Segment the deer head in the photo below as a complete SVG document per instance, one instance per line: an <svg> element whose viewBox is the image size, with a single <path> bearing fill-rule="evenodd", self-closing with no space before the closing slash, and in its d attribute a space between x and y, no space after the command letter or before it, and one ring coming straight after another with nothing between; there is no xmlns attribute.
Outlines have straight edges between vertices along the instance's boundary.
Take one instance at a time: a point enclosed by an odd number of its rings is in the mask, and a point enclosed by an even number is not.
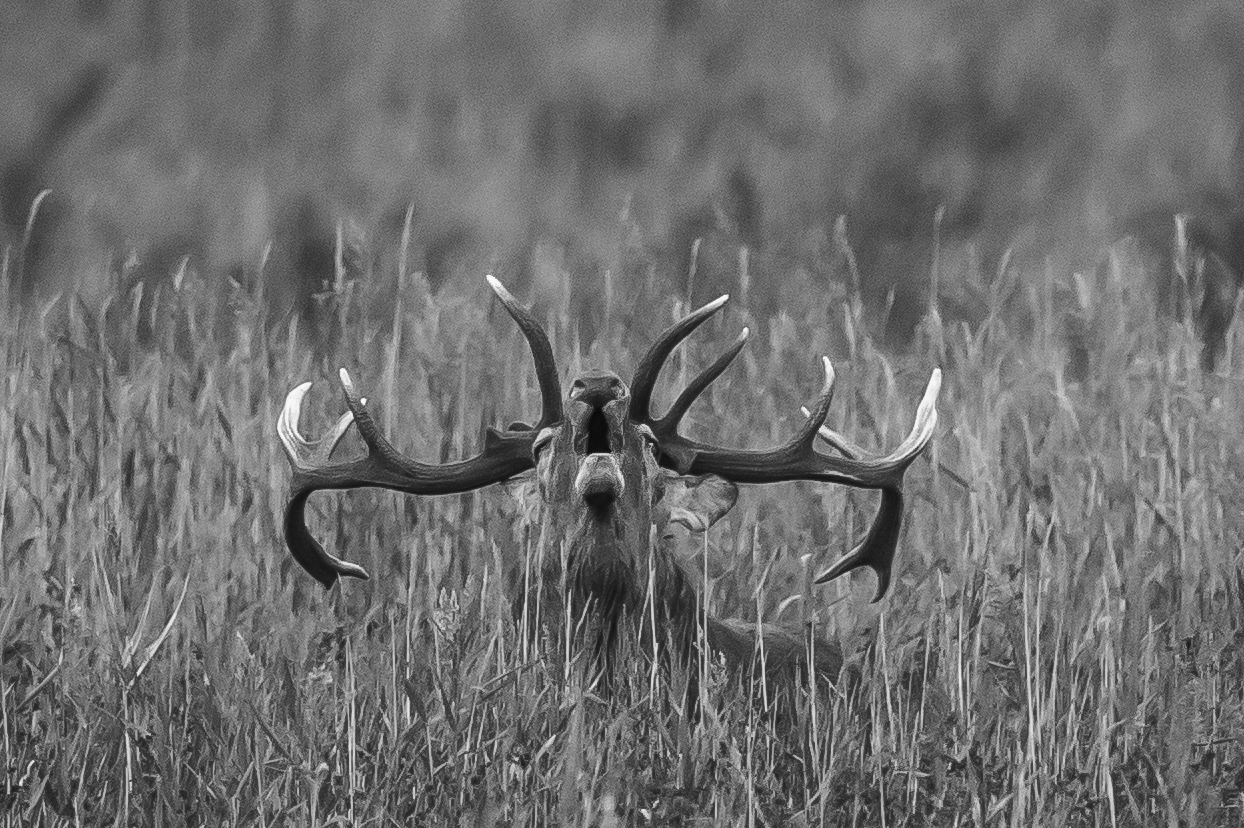
<svg viewBox="0 0 1244 828"><path fill-rule="evenodd" d="M909 435L893 453L874 457L824 425L831 401L834 375L830 361L823 359L826 383L799 431L786 444L767 450L734 449L697 441L678 433L679 423L692 404L738 355L748 339L746 327L731 347L692 381L660 418L650 411L655 381L672 350L728 301L724 295L666 329L643 357L629 385L613 373L594 371L576 377L564 397L547 335L532 315L491 275L489 285L523 333L533 354L542 403L541 417L533 427L517 424L506 431L488 429L482 451L475 457L444 465L420 463L399 453L380 432L344 368L339 374L348 410L322 439L310 442L299 433L300 408L310 382L291 390L276 427L294 471L284 523L286 543L297 562L327 588L342 576L368 578L365 569L329 554L305 527L306 498L316 490L380 487L417 495L441 495L474 490L534 470L530 480L540 500L540 532L553 552L545 557L544 578L552 587L563 583L573 594L575 613L590 616L605 648L611 647L618 618L651 602L652 615L672 625L685 644L698 616L698 598L671 553L653 540L652 526L668 520L703 530L733 506L737 484L810 480L880 490L880 507L861 545L816 578L818 584L860 567L871 567L878 577L874 602L886 594L901 526L904 472L930 441L936 425L940 370L933 371ZM708 643L743 657L739 625L709 619ZM331 456L352 422L368 448L366 457L336 463ZM814 444L819 436L835 453L823 453Z"/></svg>

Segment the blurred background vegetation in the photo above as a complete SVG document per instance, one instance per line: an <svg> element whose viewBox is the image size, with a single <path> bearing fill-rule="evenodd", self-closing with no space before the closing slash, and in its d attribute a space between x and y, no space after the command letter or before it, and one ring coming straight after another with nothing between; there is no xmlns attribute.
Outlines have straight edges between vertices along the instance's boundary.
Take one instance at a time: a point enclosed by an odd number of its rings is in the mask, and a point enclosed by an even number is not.
<svg viewBox="0 0 1244 828"><path fill-rule="evenodd" d="M545 0L509 6L476 0L348 3L122 0L17 0L6 7L0 54L0 184L5 242L22 251L13 273L22 295L107 284L104 273L122 268L136 280L166 279L181 263L240 280L262 278L280 307L304 311L343 267L382 273L397 250L439 290L493 270L537 302L568 280L587 324L605 278L694 301L732 289L760 316L855 277L890 341L907 341L926 301L935 242L947 274L938 285L944 313L972 319L984 315L975 290L998 273L1003 253L1076 267L1123 233L1137 213L1236 207L1244 107L1244 9L1231 0L1180 3L1030 0L1001 4L952 0L870 0L768 3L685 0L623 4ZM36 195L49 188L27 245L20 245ZM409 209L409 245L399 245Z"/></svg>

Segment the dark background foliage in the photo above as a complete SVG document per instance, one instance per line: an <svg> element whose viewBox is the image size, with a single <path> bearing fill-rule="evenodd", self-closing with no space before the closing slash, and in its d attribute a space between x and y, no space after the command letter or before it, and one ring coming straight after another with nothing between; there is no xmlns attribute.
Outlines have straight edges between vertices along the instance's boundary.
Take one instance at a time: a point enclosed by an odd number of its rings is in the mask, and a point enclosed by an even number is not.
<svg viewBox="0 0 1244 828"><path fill-rule="evenodd" d="M184 257L213 273L263 273L282 304L302 310L334 275L337 232L366 265L393 253L411 212L409 264L440 288L494 269L521 290L541 298L557 271L569 272L590 306L608 270L623 289L637 287L651 267L662 290L701 298L732 288L761 316L786 306L802 292L848 281L833 224L843 214L865 296L894 341L908 340L926 294L936 238L948 275L939 286L949 310L977 320L983 312L971 271L996 272L1004 253L1075 264L1127 232L1139 211L1235 210L1244 94L1244 14L1236 4L1028 0L1016 3L874 1L751 3L675 0L618 5L554 0L514 6L464 0L421 4L376 0L346 4L44 0L9 4L0 54L0 178L6 239L19 239L37 193L50 187L24 261L23 291L85 284L127 261L138 279L165 276ZM694 280L688 279L694 240L701 239Z"/></svg>

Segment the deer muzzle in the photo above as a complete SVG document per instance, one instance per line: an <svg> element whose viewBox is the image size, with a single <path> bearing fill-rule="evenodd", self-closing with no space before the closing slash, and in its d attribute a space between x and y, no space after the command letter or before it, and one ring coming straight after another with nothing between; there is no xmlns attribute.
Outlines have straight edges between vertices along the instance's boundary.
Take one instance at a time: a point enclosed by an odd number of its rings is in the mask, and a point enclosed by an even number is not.
<svg viewBox="0 0 1244 828"><path fill-rule="evenodd" d="M582 458L575 481L575 493L589 504L602 505L612 502L622 496L625 490L625 483L617 459L613 454L603 453L594 453Z"/></svg>
<svg viewBox="0 0 1244 828"><path fill-rule="evenodd" d="M572 445L579 460L574 486L576 495L592 506L606 506L621 497L626 489L620 461L621 452L625 443L625 431L629 398L624 384L611 374L588 375L577 380L566 406L566 416L573 435Z"/></svg>

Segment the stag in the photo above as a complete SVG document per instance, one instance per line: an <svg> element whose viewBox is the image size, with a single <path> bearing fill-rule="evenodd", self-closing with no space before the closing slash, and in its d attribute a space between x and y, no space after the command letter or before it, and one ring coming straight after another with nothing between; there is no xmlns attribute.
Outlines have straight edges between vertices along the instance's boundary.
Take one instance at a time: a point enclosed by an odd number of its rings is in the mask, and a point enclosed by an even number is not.
<svg viewBox="0 0 1244 828"><path fill-rule="evenodd" d="M578 630L592 629L591 647L607 675L621 620L628 617L663 633L685 658L701 639L732 661L748 663L759 647L771 665L801 660L803 639L767 624L757 642L752 624L707 615L688 573L654 527L676 522L701 531L720 519L735 503L737 485L809 480L880 490L880 505L870 528L859 546L815 578L820 584L861 567L870 567L878 577L874 602L886 595L901 527L904 472L928 444L936 427L941 371L934 368L909 436L890 455L873 456L824 424L831 402L834 374L830 360L823 359L825 386L801 427L788 443L765 451L728 448L692 439L679 432L679 424L691 405L737 356L747 341L746 327L730 348L689 383L661 417L651 411L655 381L672 350L727 303L724 295L669 327L645 353L629 385L612 372L590 371L576 377L564 397L549 340L536 318L490 275L487 283L523 333L534 358L542 412L534 427L518 423L504 431L488 428L481 453L456 463L427 464L403 456L382 434L347 371L339 371L348 410L320 440L306 440L299 431L302 402L312 383L304 383L290 391L276 428L294 471L283 525L286 543L296 562L328 589L341 577L368 578L364 568L331 555L309 532L304 518L307 499L314 491L377 487L418 495L446 495L478 489L535 470L528 483L538 493L542 558L543 595L553 598L555 610L542 612L549 625L576 618ZM332 453L353 422L367 448L365 457L335 463ZM824 453L813 444L819 436L835 453Z"/></svg>

